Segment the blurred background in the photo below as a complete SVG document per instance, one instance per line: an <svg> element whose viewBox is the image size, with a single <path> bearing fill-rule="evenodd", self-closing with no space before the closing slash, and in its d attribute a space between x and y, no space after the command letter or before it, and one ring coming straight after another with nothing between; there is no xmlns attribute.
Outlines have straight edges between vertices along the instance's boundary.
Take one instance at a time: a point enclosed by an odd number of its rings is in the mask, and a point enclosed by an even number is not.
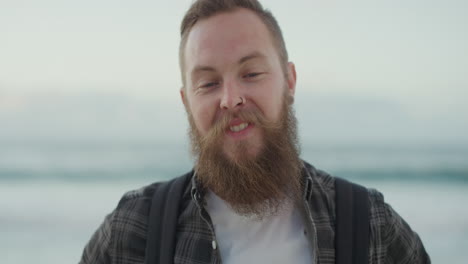
<svg viewBox="0 0 468 264"><path fill-rule="evenodd" d="M187 122L178 91L181 85L178 66L179 23L191 1L55 0L0 0L0 263L78 263L85 244L106 215L113 209L124 192L159 180L172 178L191 169L192 161L188 153ZM434 263L468 263L468 116L468 16L468 2L455 0L437 1L430 0L354 1L348 4L337 1L278 1L263 1L274 14L282 27L291 60L295 62L298 75L296 108L302 145L302 157L316 166L331 173L383 191L386 199L407 221L420 236Z"/></svg>

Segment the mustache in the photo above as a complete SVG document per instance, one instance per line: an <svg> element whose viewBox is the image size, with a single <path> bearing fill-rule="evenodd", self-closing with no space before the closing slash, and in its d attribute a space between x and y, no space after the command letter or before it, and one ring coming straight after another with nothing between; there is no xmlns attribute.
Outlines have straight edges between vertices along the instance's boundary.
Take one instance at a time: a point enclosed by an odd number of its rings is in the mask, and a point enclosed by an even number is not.
<svg viewBox="0 0 468 264"><path fill-rule="evenodd" d="M231 121L236 118L241 119L241 120L250 124L253 124L257 127L265 129L277 129L281 126L279 124L274 122L268 121L262 113L257 109L246 109L244 110L240 110L236 112L227 112L222 115L213 125L206 135L201 139L206 142L211 139L216 139L222 137L227 129L228 129Z"/></svg>

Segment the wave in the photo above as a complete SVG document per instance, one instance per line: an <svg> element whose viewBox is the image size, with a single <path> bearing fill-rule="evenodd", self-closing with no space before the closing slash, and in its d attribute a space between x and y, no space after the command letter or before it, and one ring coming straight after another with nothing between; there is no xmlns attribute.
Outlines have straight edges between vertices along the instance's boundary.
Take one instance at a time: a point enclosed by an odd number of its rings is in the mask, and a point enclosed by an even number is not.
<svg viewBox="0 0 468 264"><path fill-rule="evenodd" d="M442 168L440 169L432 169L428 170L414 169L403 169L399 170L391 169L368 169L346 170L336 171L334 175L350 179L368 180L387 181L412 181L435 182L440 182L460 184L468 184L468 169L458 169Z"/></svg>
<svg viewBox="0 0 468 264"><path fill-rule="evenodd" d="M54 181L77 182L94 182L117 181L131 181L135 180L153 182L173 178L190 170L190 167L166 168L161 168L120 169L96 170L87 170L83 169L77 170L65 170L61 169L34 171L23 169L0 169L0 181ZM459 169L455 168L421 169L354 169L332 169L327 171L333 175L353 180L391 181L395 181L406 182L404 181L440 182L458 184L468 184L468 168L463 168Z"/></svg>

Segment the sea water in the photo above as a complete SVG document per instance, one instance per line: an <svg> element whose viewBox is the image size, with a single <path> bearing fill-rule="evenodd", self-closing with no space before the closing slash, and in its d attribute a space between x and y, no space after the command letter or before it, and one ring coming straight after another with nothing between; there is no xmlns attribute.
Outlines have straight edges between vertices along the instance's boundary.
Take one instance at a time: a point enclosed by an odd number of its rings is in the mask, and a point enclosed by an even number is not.
<svg viewBox="0 0 468 264"><path fill-rule="evenodd" d="M188 154L187 144L164 144L151 142L73 143L42 142L24 144L20 143L2 144L0 151L0 263L75 263L79 261L84 246L103 219L117 204L120 197L128 190L135 189L152 182L171 178L190 170L192 162ZM468 209L468 148L456 146L397 146L329 145L311 144L303 147L302 157L319 168L339 176L379 190L384 194L386 200L410 225L420 236L434 263L468 263Z"/></svg>

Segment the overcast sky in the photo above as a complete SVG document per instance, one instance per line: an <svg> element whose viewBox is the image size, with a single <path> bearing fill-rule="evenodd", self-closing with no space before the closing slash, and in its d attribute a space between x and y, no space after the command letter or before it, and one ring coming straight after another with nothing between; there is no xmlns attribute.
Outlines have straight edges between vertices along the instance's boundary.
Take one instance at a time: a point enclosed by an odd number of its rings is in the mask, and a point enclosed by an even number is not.
<svg viewBox="0 0 468 264"><path fill-rule="evenodd" d="M298 75L297 94L306 105L310 97L315 102L337 109L333 115L345 111L346 120L353 116L396 111L409 123L413 120L427 124L433 123L431 129L446 125L442 137L462 137L468 133L468 107L465 102L468 94L468 3L461 0L429 1L398 0L388 1L355 1L343 3L339 1L271 1L262 1L276 16L282 28L291 60L295 62ZM0 117L14 119L18 107L27 108L33 97L47 95L74 96L78 94L120 94L160 101L171 107L180 107L178 91L181 85L178 66L179 27L181 19L191 0L163 1L82 0L78 1L50 0L0 0ZM306 120L307 111L315 111L318 116L322 110L308 106L299 119ZM383 126L396 120L378 121ZM415 135L426 130L421 129L412 131ZM389 118L393 114L384 114L381 118ZM299 110L307 107L298 105ZM360 109L355 108L359 105L365 105Z"/></svg>

